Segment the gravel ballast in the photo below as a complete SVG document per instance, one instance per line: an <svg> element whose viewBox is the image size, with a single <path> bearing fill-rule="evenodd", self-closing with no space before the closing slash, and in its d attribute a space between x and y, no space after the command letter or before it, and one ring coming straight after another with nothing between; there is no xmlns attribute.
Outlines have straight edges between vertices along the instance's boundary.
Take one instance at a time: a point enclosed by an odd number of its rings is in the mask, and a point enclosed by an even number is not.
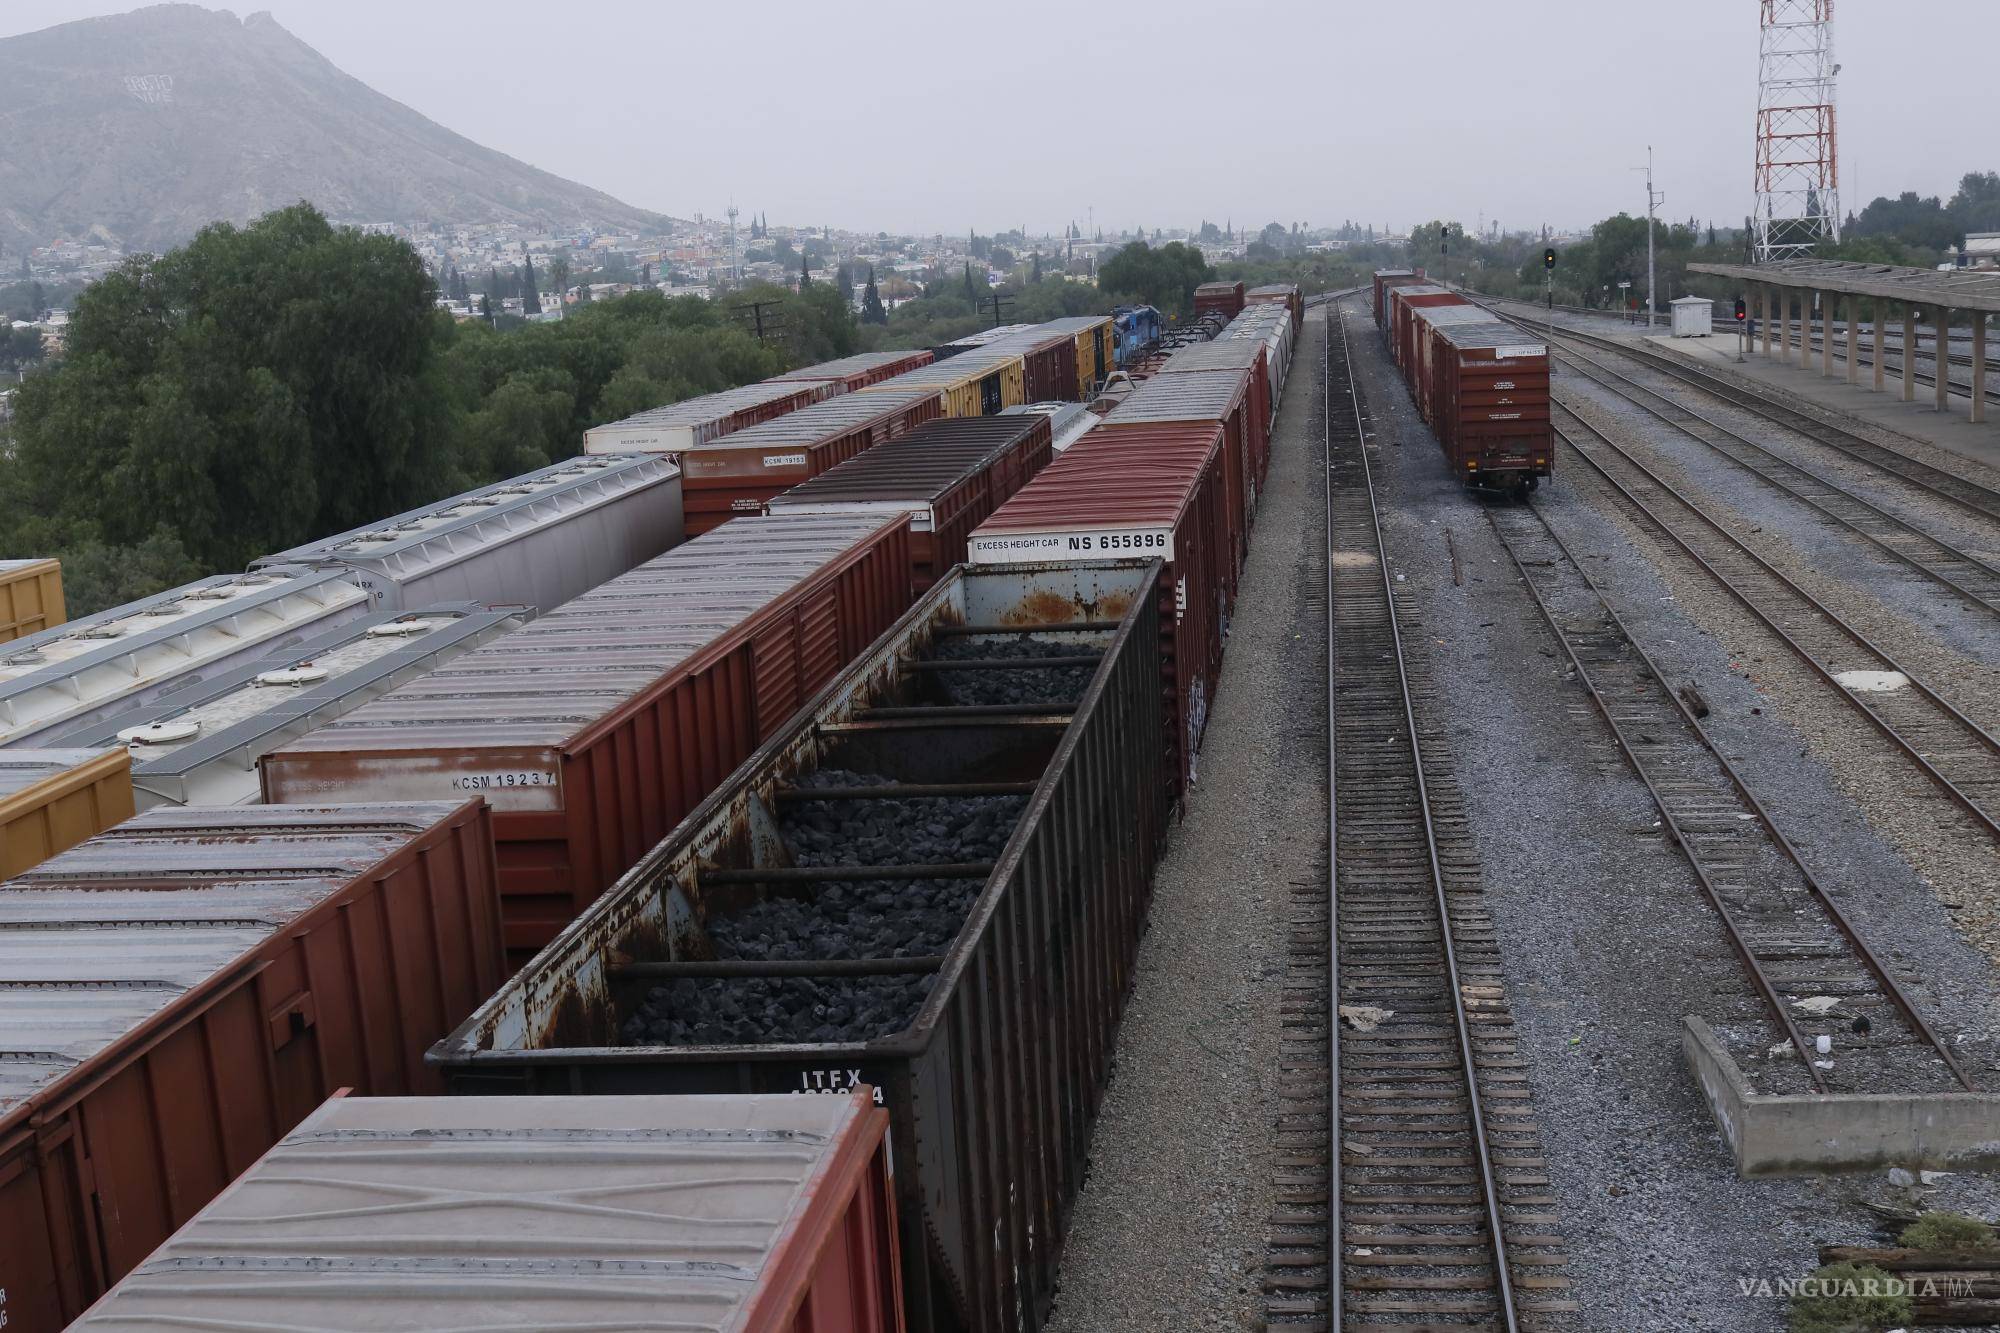
<svg viewBox="0 0 2000 1333"><path fill-rule="evenodd" d="M1783 1299L1745 1294L1739 1284L1806 1275L1816 1265L1815 1245L1872 1241L1873 1221L1860 1202L1909 1202L1880 1175L1740 1181L1679 1049L1684 1014L1725 1014L1744 1003L1746 985L1725 937L1679 854L1661 840L1655 806L1616 750L1587 695L1573 682L1475 499L1456 486L1364 313L1352 323L1355 363L1389 456L1387 537L1400 595L1417 605L1429 633L1418 647L1438 680L1466 682L1464 716L1452 723L1457 771L1474 831L1542 1136L1585 1326L1607 1331L1781 1330ZM1557 474L1534 498L1673 681L1695 680L1713 710L1706 724L1815 866L1895 963L1917 967L1938 1010L1979 1020L1992 1013L1991 969L1957 935L1916 868L1869 823L1818 748L1814 722L1799 723L1764 680L1776 668L1739 661L1720 604L1665 576L1649 541L1619 519L1581 466L1562 454ZM1997 1195L1987 1177L1959 1172L1923 1193L1929 1203L1992 1212ZM1464 584L1454 586L1446 533L1459 553ZM1807 706L1834 723L1823 698ZM1933 792L1923 810L1945 815Z"/></svg>
<svg viewBox="0 0 2000 1333"><path fill-rule="evenodd" d="M1133 997L1120 1031L1115 1071L1093 1135L1090 1170L1065 1243L1050 1333L1151 1333L1155 1330L1243 1330L1261 1327L1261 1267L1272 1194L1271 1168L1290 881L1326 878L1323 517L1318 389L1323 326L1314 314L1305 322L1284 401L1196 785L1156 874L1149 932L1142 946Z"/></svg>

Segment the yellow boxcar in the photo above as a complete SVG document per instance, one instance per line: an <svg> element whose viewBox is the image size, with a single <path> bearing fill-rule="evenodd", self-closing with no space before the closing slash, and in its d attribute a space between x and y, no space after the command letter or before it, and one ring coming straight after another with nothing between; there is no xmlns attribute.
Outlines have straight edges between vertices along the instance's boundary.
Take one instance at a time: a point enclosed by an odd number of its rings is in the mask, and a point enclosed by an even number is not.
<svg viewBox="0 0 2000 1333"><path fill-rule="evenodd" d="M64 623L66 619L60 563L53 559L26 559L22 560L0 560L0 642L21 638Z"/></svg>
<svg viewBox="0 0 2000 1333"><path fill-rule="evenodd" d="M130 755L123 747L103 750L0 750L0 881L23 873L39 863L134 816Z"/></svg>
<svg viewBox="0 0 2000 1333"><path fill-rule="evenodd" d="M1025 377L1022 355L978 349L898 375L854 392L866 393L913 387L936 387L943 396L945 417L965 417L994 414L1024 401Z"/></svg>

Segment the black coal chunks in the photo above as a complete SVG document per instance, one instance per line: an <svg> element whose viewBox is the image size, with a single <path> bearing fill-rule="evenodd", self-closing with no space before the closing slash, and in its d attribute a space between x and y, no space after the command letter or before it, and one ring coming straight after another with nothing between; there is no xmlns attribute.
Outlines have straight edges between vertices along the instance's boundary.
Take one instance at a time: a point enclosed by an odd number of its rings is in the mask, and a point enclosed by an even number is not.
<svg viewBox="0 0 2000 1333"><path fill-rule="evenodd" d="M833 1044L875 1039L906 1028L936 982L936 976L845 979L682 979L654 989L640 1009L624 1022L623 1035L627 1043L641 1045L739 1045L810 1043Z"/></svg>
<svg viewBox="0 0 2000 1333"><path fill-rule="evenodd" d="M907 1027L936 980L933 976L844 978L684 978L655 988L623 1026L624 1039L636 1045L834 1043L873 1039ZM709 938L718 959L795 960L926 957L947 953L985 883L977 877L911 880L819 881L802 896L774 895L739 912L707 921ZM781 809L780 833L796 864L807 867L987 863L997 860L1027 804L1023 796L955 798L882 798L787 802ZM799 788L878 786L892 781L879 775L824 769L799 779Z"/></svg>
<svg viewBox="0 0 2000 1333"><path fill-rule="evenodd" d="M948 703L960 705L1072 704L1080 700L1094 672L1094 665L1047 668L1004 668L953 670L934 673ZM953 638L941 641L932 655L936 660L1004 659L1016 660L1087 655L1096 648L1072 642L1051 642L1011 636L1004 639Z"/></svg>

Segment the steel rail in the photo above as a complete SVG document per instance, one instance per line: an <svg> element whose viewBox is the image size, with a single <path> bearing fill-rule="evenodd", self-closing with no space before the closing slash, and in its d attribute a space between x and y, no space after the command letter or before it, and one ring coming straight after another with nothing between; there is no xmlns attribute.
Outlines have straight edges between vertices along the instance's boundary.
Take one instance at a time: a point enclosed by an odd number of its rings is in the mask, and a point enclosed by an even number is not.
<svg viewBox="0 0 2000 1333"><path fill-rule="evenodd" d="M1688 706L1666 683L1667 678L1601 588L1540 511L1523 505L1510 512L1530 515L1597 600L1605 616L1638 657L1666 703L1682 718L1772 840L1797 868L1810 895L1905 1021L1938 1055L1966 1091L1976 1090L1968 1075L1895 980L1891 972L1823 886L1734 765L1708 735ZM1687 860L1756 989L1819 1093L1828 1091L1825 1077L1813 1062L1813 1047L1808 1044L1703 860L1697 840L1682 825L1675 810L1632 745L1624 727L1532 577L1506 526L1489 511L1489 519L1546 624L1561 646L1627 760L1649 793L1667 830Z"/></svg>
<svg viewBox="0 0 2000 1333"><path fill-rule="evenodd" d="M1558 327L1554 333L1642 362L1651 369L1797 433L1865 465L1889 472L1942 500L1989 519L2000 520L2000 491L1917 459L1897 450L1778 402L1762 393L1729 382L1703 369L1681 363L1656 350L1639 347L1586 332ZM1546 336L1549 326L1523 320L1487 306L1496 317Z"/></svg>
<svg viewBox="0 0 2000 1333"><path fill-rule="evenodd" d="M1829 668L1749 594L1719 569L1566 432L1556 427L1557 438L1588 465L1783 642L1822 679L1872 723L1996 840L2000 840L2000 820L1937 768L1925 751L1904 735L1871 703L1841 683ZM2000 741L1933 690L1889 652L1856 629L1731 534L1727 528L1598 429L1570 414L1577 425L1591 434L1659 491L1671 498L1777 586L1797 599L1812 615L1887 668L1905 677L1916 691L1968 739L1991 754L2000 758Z"/></svg>
<svg viewBox="0 0 2000 1333"><path fill-rule="evenodd" d="M1865 540L1915 572L1942 585L1968 603L2000 616L2000 568L1902 519L1820 474L1810 471L1764 445L1648 387L1585 354L1565 348L1561 356L1585 376ZM1985 575L1989 591L1982 593L1864 527L1800 485L1805 485L1863 510L1869 519L1884 525L1917 544L1935 547L1945 562L1959 562L1975 577ZM1642 396L1654 399L1751 451L1766 463L1764 467L1746 459L1643 400Z"/></svg>
<svg viewBox="0 0 2000 1333"><path fill-rule="evenodd" d="M1516 1333L1518 1320L1498 1190L1459 963L1409 679L1366 442L1366 420L1355 384L1345 329L1334 310L1330 312L1327 349L1326 448L1329 717L1329 766L1338 764L1338 725L1335 650L1339 635L1333 589L1337 569L1334 526L1336 498L1333 417L1338 405L1332 400L1334 343L1337 334L1344 382L1354 423L1353 451L1360 470L1357 503L1364 503L1380 583L1385 629L1411 765L1432 899L1437 915L1445 984L1450 993L1460 1075L1464 1079L1470 1141L1475 1149L1501 1326ZM1330 865L1328 889L1335 902L1329 967L1332 1045L1329 1151L1333 1170L1329 1200L1329 1330L1336 1333L1343 1327L1344 1287L1340 1264L1342 1199L1338 1167L1341 1160L1339 1030L1339 859L1337 787L1330 803Z"/></svg>

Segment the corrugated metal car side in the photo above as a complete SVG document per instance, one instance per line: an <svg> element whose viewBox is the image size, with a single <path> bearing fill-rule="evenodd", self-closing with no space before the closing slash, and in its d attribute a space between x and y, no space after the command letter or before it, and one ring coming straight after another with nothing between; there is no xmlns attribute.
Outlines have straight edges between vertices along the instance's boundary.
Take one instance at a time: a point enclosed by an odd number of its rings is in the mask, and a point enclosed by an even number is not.
<svg viewBox="0 0 2000 1333"><path fill-rule="evenodd" d="M0 560L0 643L27 636L65 622L66 616L60 562L54 559Z"/></svg>
<svg viewBox="0 0 2000 1333"><path fill-rule="evenodd" d="M1251 442L1263 434L1263 423L1254 422L1249 407L1250 371L1238 368L1199 376L1161 376L1150 379L1115 409L1098 430L1122 430L1132 425L1168 421L1215 422L1223 427L1224 449L1222 464L1229 557L1226 563L1227 595L1232 606L1242 568L1247 558L1256 492Z"/></svg>
<svg viewBox="0 0 2000 1333"><path fill-rule="evenodd" d="M848 392L879 383L907 371L931 364L934 358L930 349L862 353L796 369L767 379L766 383L822 380L837 381Z"/></svg>
<svg viewBox="0 0 2000 1333"><path fill-rule="evenodd" d="M1024 353L1024 373L1023 402L1055 401L1070 398L1078 385L1077 350L1074 338L1059 334Z"/></svg>
<svg viewBox="0 0 2000 1333"><path fill-rule="evenodd" d="M379 791L406 797L492 791L507 939L515 960L525 959L636 861L767 735L909 604L909 523L902 518L807 535L814 565L799 569L797 554L778 560L767 601L740 588L741 573L773 519L725 525L559 610L262 757L263 796L270 801L354 799ZM515 734L489 724L503 695ZM670 663L661 635L680 653Z"/></svg>
<svg viewBox="0 0 2000 1333"><path fill-rule="evenodd" d="M1374 318L1378 328L1386 331L1388 316L1387 292L1397 286L1428 283L1424 269L1379 269L1373 276Z"/></svg>
<svg viewBox="0 0 2000 1333"><path fill-rule="evenodd" d="M1158 600L1143 591L1162 582L1157 562L957 569L613 890L431 1053L457 1092L572 1092L839 1091L872 1084L890 1115L908 1325L919 1333L1016 1331L1046 1318L1061 1242L1084 1170L1091 1122L1100 1103L1118 1020L1131 984L1152 869L1164 832ZM858 1044L681 1047L614 1045L622 1014L607 970L615 961L666 957L689 925L677 915L698 908L700 867L752 855L778 788L850 743L885 755L899 735L855 715L899 679L941 623L1040 625L1047 632L1115 616L1096 674L1057 738L1041 727L1037 786L917 1017L905 1031ZM922 731L904 733L894 771L943 771L953 747ZM1029 745L1037 729L991 722L973 748Z"/></svg>
<svg viewBox="0 0 2000 1333"><path fill-rule="evenodd" d="M940 415L942 398L928 395L841 428L831 428L819 438L777 444L753 437L763 432L741 432L682 455L688 535L697 536L734 517L762 512L766 500L878 445L899 438ZM868 399L888 397L872 393Z"/></svg>
<svg viewBox="0 0 2000 1333"><path fill-rule="evenodd" d="M135 812L129 753L123 747L94 750L0 750L0 879L20 874L39 863L131 817Z"/></svg>
<svg viewBox="0 0 2000 1333"><path fill-rule="evenodd" d="M490 814L481 801L457 805L150 811L0 887L0 931L49 936L66 924L104 938L83 976L51 971L70 955L41 949L12 963L27 969L0 1001L0 1032L35 1051L107 1020L149 978L229 928L262 939L242 955L224 947L213 971L116 1032L110 1041L0 1113L0 1277L10 1329L54 1333L157 1246L325 1098L344 1086L364 1094L423 1093L440 1086L422 1053L500 983L502 971ZM144 955L112 948L123 914L149 942Z"/></svg>

